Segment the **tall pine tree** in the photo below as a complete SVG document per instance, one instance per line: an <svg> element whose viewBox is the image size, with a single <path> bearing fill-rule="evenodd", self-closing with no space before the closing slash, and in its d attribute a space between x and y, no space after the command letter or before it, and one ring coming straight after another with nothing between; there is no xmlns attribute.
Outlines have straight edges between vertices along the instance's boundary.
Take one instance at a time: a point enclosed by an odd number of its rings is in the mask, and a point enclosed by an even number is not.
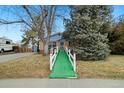
<svg viewBox="0 0 124 93"><path fill-rule="evenodd" d="M74 50L76 52L77 56L78 59L87 60L99 60L104 59L108 56L110 52L108 44L107 34L105 30L109 27L109 21L111 17L111 6L100 6L96 5L98 6L72 6L71 9L71 20L66 21L66 31L64 33L64 37L70 41L71 46Z"/></svg>

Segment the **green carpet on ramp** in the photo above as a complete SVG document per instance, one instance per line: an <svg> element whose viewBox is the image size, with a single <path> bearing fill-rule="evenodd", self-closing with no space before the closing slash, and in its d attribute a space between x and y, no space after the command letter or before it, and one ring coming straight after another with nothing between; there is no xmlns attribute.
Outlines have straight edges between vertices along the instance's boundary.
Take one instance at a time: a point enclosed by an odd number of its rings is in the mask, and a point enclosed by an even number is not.
<svg viewBox="0 0 124 93"><path fill-rule="evenodd" d="M55 63L53 68L49 77L52 78L77 78L77 76L75 72L74 73L73 68L66 53L64 50L59 50Z"/></svg>

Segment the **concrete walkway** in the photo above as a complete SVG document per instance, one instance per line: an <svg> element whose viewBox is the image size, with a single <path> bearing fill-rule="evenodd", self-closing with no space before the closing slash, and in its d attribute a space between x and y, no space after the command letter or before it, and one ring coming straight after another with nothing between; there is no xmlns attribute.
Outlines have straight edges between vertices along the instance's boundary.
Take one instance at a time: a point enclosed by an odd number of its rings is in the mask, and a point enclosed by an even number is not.
<svg viewBox="0 0 124 93"><path fill-rule="evenodd" d="M124 80L117 80L101 79L1 79L0 82L0 88L124 88Z"/></svg>
<svg viewBox="0 0 124 93"><path fill-rule="evenodd" d="M3 55L0 56L0 63L8 61L13 60L17 58L28 56L32 55L34 53L17 53L15 54Z"/></svg>

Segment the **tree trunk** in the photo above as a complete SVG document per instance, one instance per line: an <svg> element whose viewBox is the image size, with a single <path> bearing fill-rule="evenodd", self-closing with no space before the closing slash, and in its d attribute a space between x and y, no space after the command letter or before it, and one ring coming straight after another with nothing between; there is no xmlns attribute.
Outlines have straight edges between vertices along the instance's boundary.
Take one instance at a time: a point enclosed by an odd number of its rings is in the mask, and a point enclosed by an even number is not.
<svg viewBox="0 0 124 93"><path fill-rule="evenodd" d="M50 39L48 35L45 45L44 49L45 47L44 51L46 56L47 54L48 56L49 51L48 47L49 49L49 41Z"/></svg>
<svg viewBox="0 0 124 93"><path fill-rule="evenodd" d="M45 55L48 55L48 43L46 41L45 47L45 51L44 49Z"/></svg>

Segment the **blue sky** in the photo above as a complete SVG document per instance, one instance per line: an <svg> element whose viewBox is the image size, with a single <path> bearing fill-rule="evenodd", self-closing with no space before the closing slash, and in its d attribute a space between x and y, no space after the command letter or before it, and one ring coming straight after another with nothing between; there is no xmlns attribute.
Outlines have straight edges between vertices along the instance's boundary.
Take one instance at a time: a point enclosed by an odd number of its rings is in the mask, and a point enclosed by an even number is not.
<svg viewBox="0 0 124 93"><path fill-rule="evenodd" d="M113 14L114 18L118 17L120 15L124 14L124 5L115 5L117 6L113 6L114 9Z"/></svg>
<svg viewBox="0 0 124 93"><path fill-rule="evenodd" d="M8 38L13 40L14 42L19 41L21 41L22 38L21 37L23 34L22 30L21 32L22 25L16 24L12 25L0 25L0 37L3 37L4 36ZM10 10L4 6L5 7L1 6L0 7L0 18L5 18L3 19L7 18L9 20L18 18L17 17L17 16L10 12ZM118 17L120 15L124 14L124 6L113 6L114 9L113 14L112 12L114 18ZM59 31L64 31L64 27L61 19L56 19L56 23L55 27L56 29L54 30ZM69 15L65 12L69 12L66 10L66 6L64 9L64 7L60 7L58 12L60 12L64 15L68 15L67 16ZM6 6L9 7L11 6Z"/></svg>

